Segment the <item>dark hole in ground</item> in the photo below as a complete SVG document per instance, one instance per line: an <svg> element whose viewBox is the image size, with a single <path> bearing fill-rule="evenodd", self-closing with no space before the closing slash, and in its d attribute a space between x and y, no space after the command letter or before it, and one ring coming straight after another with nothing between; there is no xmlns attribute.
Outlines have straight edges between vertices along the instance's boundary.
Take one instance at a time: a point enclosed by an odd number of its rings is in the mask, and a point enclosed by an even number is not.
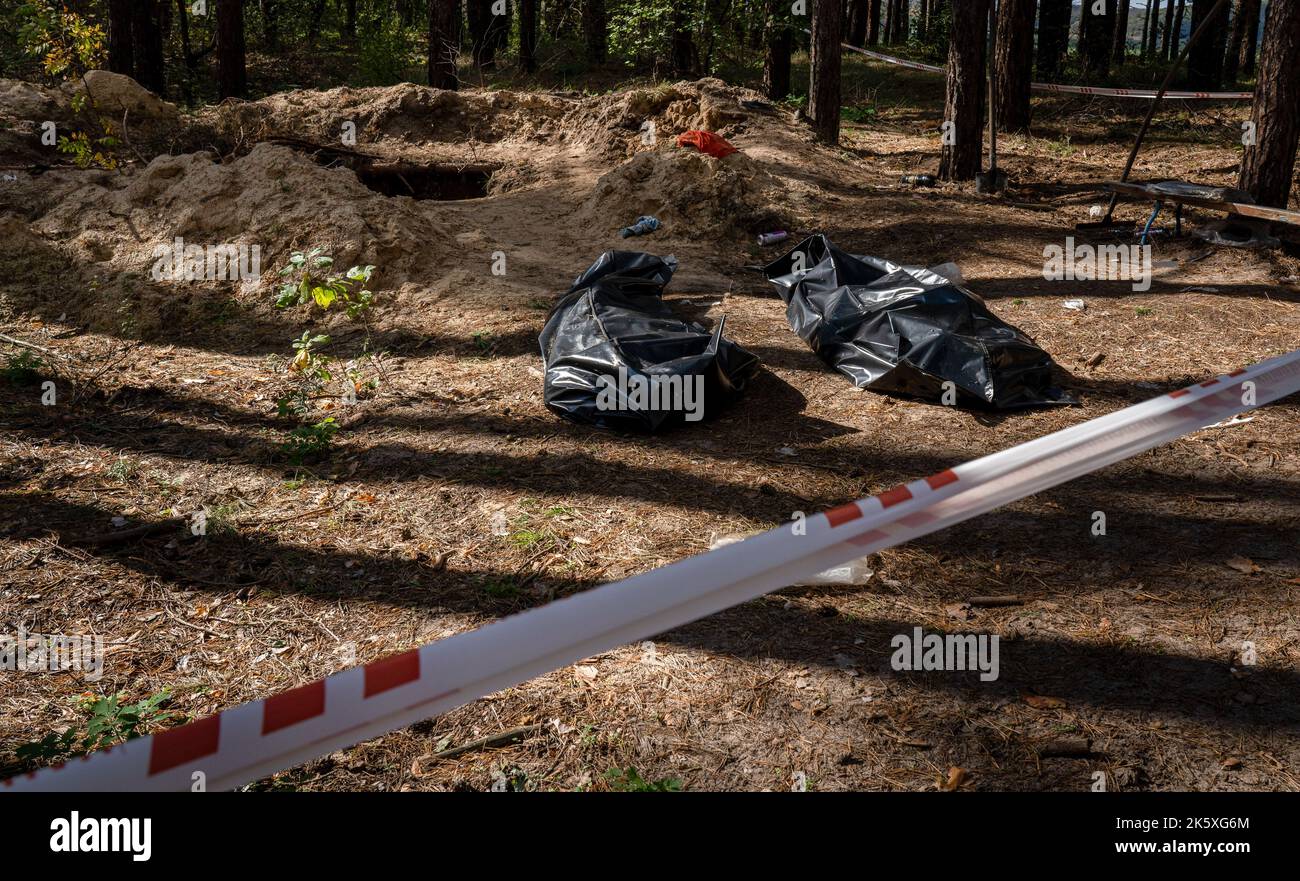
<svg viewBox="0 0 1300 881"><path fill-rule="evenodd" d="M481 198L488 195L488 183L497 165L462 165L397 161L358 151L331 147L292 137L276 137L269 140L310 154L315 162L326 167L343 166L353 170L360 182L372 190L391 197L406 196L422 200L452 201Z"/></svg>
<svg viewBox="0 0 1300 881"><path fill-rule="evenodd" d="M355 171L360 182L370 189L388 196L406 196L422 200L450 201L480 198L488 195L487 186L494 168L482 166L466 166L418 165L414 164L384 165L360 165Z"/></svg>

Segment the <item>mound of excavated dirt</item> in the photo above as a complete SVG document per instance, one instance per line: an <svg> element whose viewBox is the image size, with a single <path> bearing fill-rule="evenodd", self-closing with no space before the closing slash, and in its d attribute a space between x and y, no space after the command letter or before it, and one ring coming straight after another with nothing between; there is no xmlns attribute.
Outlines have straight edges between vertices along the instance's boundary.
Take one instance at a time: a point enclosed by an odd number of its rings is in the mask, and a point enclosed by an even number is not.
<svg viewBox="0 0 1300 881"><path fill-rule="evenodd" d="M743 152L719 160L689 148L680 148L670 141L651 152L639 153L600 177L594 190L577 215L582 224L602 234L629 224L641 215L654 215L664 224L662 236L719 237L774 228L783 224L778 180L762 170Z"/></svg>
<svg viewBox="0 0 1300 881"><path fill-rule="evenodd" d="M29 263L57 247L57 263L102 280L102 287L88 286L84 294L101 303L105 288L116 287L138 317L134 331L146 339L157 326L178 319L177 309L189 310L187 289L234 288L234 282L189 282L151 276L161 247L181 238L194 245L257 245L261 255L261 283L243 281L242 293L260 292L252 303L269 302L277 271L292 250L323 247L340 267L370 263L382 268L374 283L396 289L414 275L426 276L438 246L449 247L448 230L418 210L413 199L384 197L364 187L349 169L327 168L286 147L260 143L247 155L221 165L206 153L159 157L130 177L97 172L56 181L46 176L52 207L22 235L11 229L10 240ZM115 315L86 313L81 317L93 326L116 323ZM11 290L12 299L21 299L21 292Z"/></svg>
<svg viewBox="0 0 1300 881"><path fill-rule="evenodd" d="M142 166L130 161L130 152L147 151L145 138L136 139L120 172L70 169L46 147L30 150L36 118L70 119L70 89L48 89L0 80L0 136L11 130L24 146L0 157L60 165L49 172L32 165L0 189L0 216L29 283L0 280L0 292L11 306L38 311L39 279L91 327L115 325L120 311L132 313L140 337L171 322L183 321L214 299L233 295L246 309L267 310L278 269L293 251L321 247L341 266L370 263L380 267L373 284L385 303L406 307L436 300L450 275L501 250L538 272L553 258L566 266L617 240L616 231L644 213L657 216L665 225L651 240L628 242L653 249L656 241L715 242L791 224L817 186L783 174L787 167L839 160L815 146L789 115L749 104L762 96L709 79L591 97L514 92L448 92L410 84L381 88L285 92L253 102L232 101L179 115L125 77L97 77L94 84L102 102L130 110L131 132L156 133L168 145L198 152L158 156ZM261 282L183 281L150 277L161 247L179 238L199 246L244 245L261 249ZM741 152L720 160L676 145L677 134L701 128L735 140ZM511 289L513 276L471 287L483 296L496 296L494 283ZM354 126L355 144L343 136Z"/></svg>
<svg viewBox="0 0 1300 881"><path fill-rule="evenodd" d="M236 146L275 136L295 137L329 145L341 144L348 123L358 145L371 145L388 140L416 144L474 141L484 143L557 140L564 138L563 120L578 102L545 94L500 92L463 93L410 84L379 88L337 88L322 92L303 90L279 93L254 102L229 101L203 110L197 118L198 126L212 129L220 139Z"/></svg>

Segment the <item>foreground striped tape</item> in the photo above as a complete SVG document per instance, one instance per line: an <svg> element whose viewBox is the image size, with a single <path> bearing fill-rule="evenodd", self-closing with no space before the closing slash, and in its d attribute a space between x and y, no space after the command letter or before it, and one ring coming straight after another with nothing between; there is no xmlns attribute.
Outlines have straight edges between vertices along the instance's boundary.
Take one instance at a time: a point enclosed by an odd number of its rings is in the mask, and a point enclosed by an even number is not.
<svg viewBox="0 0 1300 881"><path fill-rule="evenodd" d="M1157 89L1131 89L1076 86L1047 83L1032 82L1029 87L1036 91L1101 96L1153 99L1159 94ZM843 43L843 48L861 55L896 66L946 75L946 68L903 59ZM1253 92L1205 92L1168 90L1163 94L1166 99L1248 100L1253 98Z"/></svg>
<svg viewBox="0 0 1300 881"><path fill-rule="evenodd" d="M448 710L607 650L658 634L795 582L850 560L933 532L1131 456L1241 412L1300 390L1300 355L1298 351L1145 402L808 518L802 535L788 525L629 579L606 585L395 656L343 672L266 699L52 768L4 781L13 790L188 790L199 771L209 789L233 788ZM1254 394L1251 404L1242 400L1247 388Z"/></svg>

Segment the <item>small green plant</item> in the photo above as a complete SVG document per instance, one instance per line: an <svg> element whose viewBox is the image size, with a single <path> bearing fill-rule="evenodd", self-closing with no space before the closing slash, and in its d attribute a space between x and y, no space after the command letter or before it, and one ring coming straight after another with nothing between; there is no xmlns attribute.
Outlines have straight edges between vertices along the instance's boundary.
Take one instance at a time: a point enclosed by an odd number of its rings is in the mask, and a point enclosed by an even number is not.
<svg viewBox="0 0 1300 881"><path fill-rule="evenodd" d="M856 123L865 123L875 120L877 112L875 107L845 106L842 111L842 118L846 121Z"/></svg>
<svg viewBox="0 0 1300 881"><path fill-rule="evenodd" d="M333 417L314 422L312 399L335 397L346 403L355 403L358 391L378 388L378 379L369 378L351 361L345 363L341 371L331 368L334 359L318 350L330 343L330 337L307 330L291 344L295 355L286 363L290 382L277 401L278 416L299 422L280 448L294 465L327 456L339 427ZM376 266L354 266L341 276L332 274L333 258L317 246L306 252L294 252L279 273L283 279L275 301L276 309L312 304L326 310L341 306L348 318L366 324L366 313L374 302L372 292L365 288ZM364 350L376 365L375 355L369 351L369 328L367 324ZM342 385L342 395L327 394L332 383ZM274 363L284 365L284 359L275 358Z"/></svg>
<svg viewBox="0 0 1300 881"><path fill-rule="evenodd" d="M107 471L107 476L114 481L121 483L125 483L131 480L135 475L138 469L137 463L125 456L120 456Z"/></svg>
<svg viewBox="0 0 1300 881"><path fill-rule="evenodd" d="M306 253L294 252L286 266L279 270L279 275L287 280L280 285L275 307L284 308L314 302L323 309L328 310L337 304L343 307L349 318L360 319L373 303L373 293L364 287L376 267L372 265L350 267L342 277L330 273L334 258L325 254L322 248L314 248Z"/></svg>
<svg viewBox="0 0 1300 881"><path fill-rule="evenodd" d="M323 458L329 453L333 439L339 428L334 419L330 417L315 423L301 425L289 432L289 437L282 445L282 450L293 465L300 465Z"/></svg>
<svg viewBox="0 0 1300 881"><path fill-rule="evenodd" d="M611 769L605 772L605 779L612 790L620 792L674 792L681 791L682 785L680 780L675 778L666 778L654 781L648 781L642 778L635 766L624 769Z"/></svg>
<svg viewBox="0 0 1300 881"><path fill-rule="evenodd" d="M1145 317L1154 314L1154 310L1147 307L1135 307L1135 315L1139 317Z"/></svg>
<svg viewBox="0 0 1300 881"><path fill-rule="evenodd" d="M165 689L136 703L124 704L125 691L103 697L85 693L77 698L77 708L88 716L84 729L74 726L61 733L52 733L41 739L19 746L16 751L17 758L30 765L44 765L69 759L106 746L141 736L146 730L180 715L162 708L171 698L170 689Z"/></svg>
<svg viewBox="0 0 1300 881"><path fill-rule="evenodd" d="M472 341L478 354L484 356L491 354L495 345L491 332L485 331L477 331L472 334Z"/></svg>
<svg viewBox="0 0 1300 881"><path fill-rule="evenodd" d="M5 366L0 369L0 374L8 384L22 386L35 385L41 381L41 370L45 367L44 363L39 357L27 350L21 350L7 356Z"/></svg>

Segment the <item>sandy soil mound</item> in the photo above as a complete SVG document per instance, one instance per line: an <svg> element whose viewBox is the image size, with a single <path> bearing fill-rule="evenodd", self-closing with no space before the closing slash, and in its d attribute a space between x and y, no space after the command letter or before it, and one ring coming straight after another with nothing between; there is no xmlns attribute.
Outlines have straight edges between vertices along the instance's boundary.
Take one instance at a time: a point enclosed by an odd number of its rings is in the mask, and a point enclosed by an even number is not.
<svg viewBox="0 0 1300 881"><path fill-rule="evenodd" d="M743 152L719 160L693 150L666 143L652 152L640 153L600 177L595 189L578 213L582 223L602 232L629 224L639 215L655 215L663 224L664 236L719 237L774 228L783 224L778 192L779 182L761 169Z"/></svg>
<svg viewBox="0 0 1300 881"><path fill-rule="evenodd" d="M355 126L356 143L365 144L393 140L408 144L426 144L472 140L484 143L549 140L563 135L563 120L578 102L545 94L501 92L461 93L408 84L389 87L361 89L342 87L323 92L306 90L279 93L255 102L230 101L203 110L197 117L198 126L211 128L224 140L236 145L275 136L291 136L326 144L340 144L346 123Z"/></svg>

